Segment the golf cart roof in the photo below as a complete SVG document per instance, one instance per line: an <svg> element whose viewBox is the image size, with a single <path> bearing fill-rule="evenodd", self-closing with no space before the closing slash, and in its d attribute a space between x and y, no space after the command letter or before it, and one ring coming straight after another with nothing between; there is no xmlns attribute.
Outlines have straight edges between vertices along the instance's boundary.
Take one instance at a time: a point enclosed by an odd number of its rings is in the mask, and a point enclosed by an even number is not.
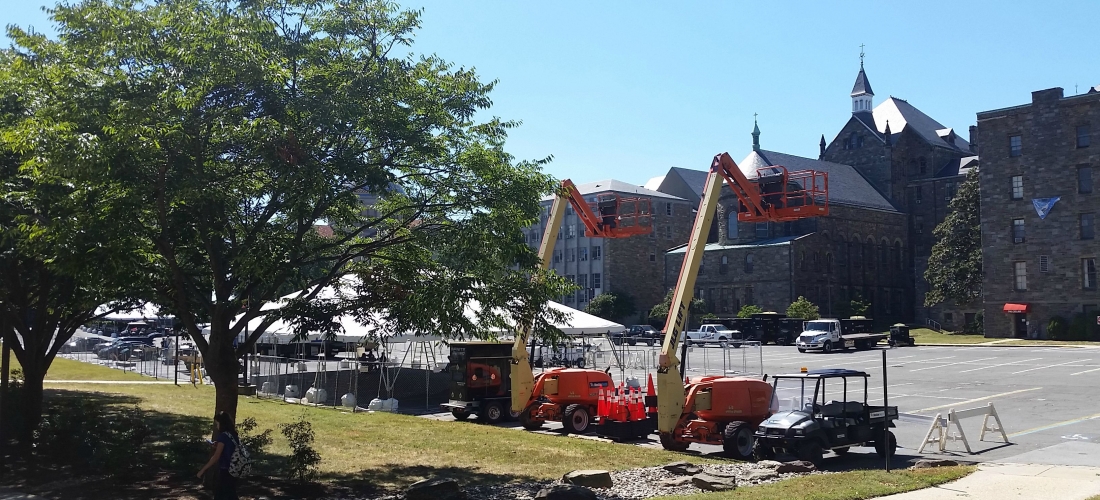
<svg viewBox="0 0 1100 500"><path fill-rule="evenodd" d="M832 378L855 377L862 377L866 378L870 376L868 373L860 371L847 369L819 369L817 370L811 370L805 373L788 374L780 375L776 375L775 378Z"/></svg>

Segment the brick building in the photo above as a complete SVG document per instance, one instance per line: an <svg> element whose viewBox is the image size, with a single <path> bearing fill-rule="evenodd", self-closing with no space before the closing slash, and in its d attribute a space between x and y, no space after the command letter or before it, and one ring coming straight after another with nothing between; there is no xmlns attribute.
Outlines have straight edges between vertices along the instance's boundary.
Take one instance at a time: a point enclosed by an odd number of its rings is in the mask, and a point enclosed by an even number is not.
<svg viewBox="0 0 1100 500"><path fill-rule="evenodd" d="M984 282L983 287L986 337L1045 337L1050 317L1061 316L1069 320L1080 314L1084 321L1094 322L1100 297L1097 285L1097 260L1100 256L1100 246L1095 238L1096 213L1100 213L1100 196L1094 186L1094 173L1100 162L1100 140L1094 126L1100 126L1100 86L1080 95L1065 97L1061 87L1033 92L1031 104L977 113L977 132L983 160L980 172ZM1045 218L1038 214L1049 206Z"/></svg>
<svg viewBox="0 0 1100 500"><path fill-rule="evenodd" d="M593 297L605 292L632 296L643 324L650 309L664 298L665 290L662 285L665 261L663 254L667 249L686 243L694 216L695 205L682 198L615 180L605 180L577 185L579 193L592 203L598 194L611 193L622 196L648 198L652 205L654 230L650 235L625 238L590 238L584 235L584 228L571 206L567 206L552 258L552 270L579 285L581 289L571 296L560 298L563 304L582 310ZM543 212L539 225L524 228L525 237L531 247L538 249L553 197L542 199Z"/></svg>
<svg viewBox="0 0 1100 500"><path fill-rule="evenodd" d="M750 178L755 178L757 168L780 164L791 171L809 169L828 172L831 212L829 216L782 223L743 223L736 220L737 198L724 186L716 215L719 236L716 242L707 244L696 284L696 295L707 303L708 311L723 317L731 317L744 305L756 305L765 310L783 312L799 296L804 296L819 306L823 315L839 315L845 313L845 305L857 297L872 303L872 309L867 313L883 324L907 320L912 287L911 272L905 253L907 246L906 216L877 191L861 173L850 166L759 149L759 131L758 127L753 131L754 149L738 166ZM674 285L686 251L686 245L666 253L664 285L669 289Z"/></svg>
<svg viewBox="0 0 1100 500"><path fill-rule="evenodd" d="M853 166L882 194L907 215L908 246L904 250L911 261L908 266L913 288L908 295L913 319L922 323L931 318L947 329L961 329L982 307L977 303L961 307L948 303L929 308L924 306L924 296L930 289L924 275L934 241L932 231L948 214L948 204L969 170L978 166L977 150L950 128L944 126L904 100L891 96L877 106L873 105L874 94L862 63L851 93L852 115L827 146L823 135L820 144L820 160Z"/></svg>

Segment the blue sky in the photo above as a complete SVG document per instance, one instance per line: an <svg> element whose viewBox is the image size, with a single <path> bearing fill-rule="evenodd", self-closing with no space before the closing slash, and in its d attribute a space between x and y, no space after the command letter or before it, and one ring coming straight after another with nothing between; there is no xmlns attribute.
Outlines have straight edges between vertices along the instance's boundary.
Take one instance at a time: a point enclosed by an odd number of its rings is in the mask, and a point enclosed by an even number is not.
<svg viewBox="0 0 1100 500"><path fill-rule="evenodd" d="M750 151L753 114L758 113L763 148L815 158L821 134L830 142L851 114L849 93L859 67L860 44L866 44L866 70L876 95L875 105L891 95L902 98L965 137L979 111L1027 103L1033 90L1062 86L1068 95L1100 83L1100 56L1095 41L1100 5L1096 0L1035 2L1001 1L936 2L712 1L681 2L571 1L546 2L427 0L402 0L404 7L424 9L423 24L413 51L437 54L459 66L474 67L484 79L499 79L491 114L524 122L510 137L507 149L519 158L555 157L546 170L558 177L583 182L609 178L640 184L674 166L706 170L713 155L728 150L738 161ZM5 6L0 22L51 31L39 0L0 0Z"/></svg>

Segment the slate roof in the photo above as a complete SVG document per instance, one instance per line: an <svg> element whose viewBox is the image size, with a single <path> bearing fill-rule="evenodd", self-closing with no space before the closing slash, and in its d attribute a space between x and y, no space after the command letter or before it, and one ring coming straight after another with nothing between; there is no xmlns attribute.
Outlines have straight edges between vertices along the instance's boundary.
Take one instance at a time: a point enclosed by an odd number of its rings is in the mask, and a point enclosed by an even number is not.
<svg viewBox="0 0 1100 500"><path fill-rule="evenodd" d="M709 243L705 245L703 252L721 250L745 249L780 246L788 245L793 241L809 235L799 235L797 236L786 236L764 240L755 241L751 243L726 245L718 243ZM668 254L681 254L686 253L687 245L685 244L667 251Z"/></svg>
<svg viewBox="0 0 1100 500"><path fill-rule="evenodd" d="M888 121L891 130L892 142L897 142L893 139L906 128L910 128L930 144L962 151L970 151L970 144L964 139L956 135L953 145L944 139L949 129L910 104L906 101L891 96L873 109L874 130L882 137ZM866 124L866 120L861 120Z"/></svg>
<svg viewBox="0 0 1100 500"><path fill-rule="evenodd" d="M666 176L662 175L650 179L642 186L646 189L654 190L658 190L663 182Z"/></svg>
<svg viewBox="0 0 1100 500"><path fill-rule="evenodd" d="M680 176L683 180L692 190L695 194L701 197L703 193L708 175L707 171L696 170L677 167L670 168L670 173L675 173Z"/></svg>
<svg viewBox="0 0 1100 500"><path fill-rule="evenodd" d="M979 166L979 156L969 156L950 160L936 173L935 178L953 177L960 175L966 175L970 170Z"/></svg>
<svg viewBox="0 0 1100 500"><path fill-rule="evenodd" d="M623 194L634 194L647 197L686 201L681 198L625 182L612 179L598 181L576 185L580 195L586 195L599 193L612 192ZM542 201L549 201L553 200L553 196L542 197Z"/></svg>
<svg viewBox="0 0 1100 500"><path fill-rule="evenodd" d="M829 200L830 204L839 204L890 211L899 211L852 166L769 151L752 151L738 166L749 179L756 177L756 169L775 165L784 166L789 171L805 170L810 169L826 172L828 176Z"/></svg>
<svg viewBox="0 0 1100 500"><path fill-rule="evenodd" d="M870 95L874 95L862 65L861 67L852 90L851 95L853 97L866 94Z"/></svg>

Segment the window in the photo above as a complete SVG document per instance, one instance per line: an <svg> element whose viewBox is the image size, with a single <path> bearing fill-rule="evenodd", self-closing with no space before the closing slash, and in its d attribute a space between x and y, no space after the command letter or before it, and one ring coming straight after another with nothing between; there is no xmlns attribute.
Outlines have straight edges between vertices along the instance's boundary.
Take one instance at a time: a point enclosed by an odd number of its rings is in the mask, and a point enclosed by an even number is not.
<svg viewBox="0 0 1100 500"><path fill-rule="evenodd" d="M592 260L600 260L602 252L602 247L598 245L591 247L591 256Z"/></svg>
<svg viewBox="0 0 1100 500"><path fill-rule="evenodd" d="M1097 285L1097 275L1095 258L1086 258L1082 260L1082 265L1083 287L1090 290L1096 289Z"/></svg>
<svg viewBox="0 0 1100 500"><path fill-rule="evenodd" d="M1025 242L1025 230L1024 219L1013 219L1012 229L1013 241L1015 243L1021 243Z"/></svg>
<svg viewBox="0 0 1100 500"><path fill-rule="evenodd" d="M956 189L955 184L951 182L947 182L945 186L945 201L951 201L955 195Z"/></svg>
<svg viewBox="0 0 1100 500"><path fill-rule="evenodd" d="M868 243L864 245L864 252L863 254L866 260L866 264L868 269L874 269L875 267L876 257L874 245L873 243Z"/></svg>
<svg viewBox="0 0 1100 500"><path fill-rule="evenodd" d="M582 247L577 249L578 255L578 260L581 261L587 261L588 259L588 248L586 247Z"/></svg>
<svg viewBox="0 0 1100 500"><path fill-rule="evenodd" d="M602 289L602 281L600 273L594 273L591 275L592 279L592 288L597 289Z"/></svg>
<svg viewBox="0 0 1100 500"><path fill-rule="evenodd" d="M1040 273L1050 273L1050 264L1048 255L1039 255L1039 267Z"/></svg>
<svg viewBox="0 0 1100 500"><path fill-rule="evenodd" d="M567 228L567 239L575 237L576 233L576 225L574 224L570 224Z"/></svg>
<svg viewBox="0 0 1100 500"><path fill-rule="evenodd" d="M840 267L847 267L848 263L848 245L846 241L841 241L838 247L838 260Z"/></svg>
<svg viewBox="0 0 1100 500"><path fill-rule="evenodd" d="M1027 289L1026 262L1014 262L1015 291L1026 291Z"/></svg>
<svg viewBox="0 0 1100 500"><path fill-rule="evenodd" d="M924 224L923 217L919 216L915 216L915 232L918 234L923 234Z"/></svg>
<svg viewBox="0 0 1100 500"><path fill-rule="evenodd" d="M732 239L738 238L738 231L737 212L732 210L728 217L727 226L727 238Z"/></svg>
<svg viewBox="0 0 1100 500"><path fill-rule="evenodd" d="M673 229L671 225L667 225L669 226L666 226L666 239L673 239Z"/></svg>
<svg viewBox="0 0 1100 500"><path fill-rule="evenodd" d="M570 262L574 262L576 259L576 250L571 248L567 250L567 261Z"/></svg>
<svg viewBox="0 0 1100 500"><path fill-rule="evenodd" d="M704 275L705 273L705 264L704 262L700 262L697 275Z"/></svg>
<svg viewBox="0 0 1100 500"><path fill-rule="evenodd" d="M1090 240L1094 239L1094 213L1084 213L1079 216L1080 235L1080 239L1085 240Z"/></svg>
<svg viewBox="0 0 1100 500"><path fill-rule="evenodd" d="M1022 155L1022 139L1020 135L1009 136L1009 151L1010 157L1018 157Z"/></svg>
<svg viewBox="0 0 1100 500"><path fill-rule="evenodd" d="M923 186L916 186L914 189L914 200L915 204L921 204L922 202L923 190Z"/></svg>
<svg viewBox="0 0 1100 500"><path fill-rule="evenodd" d="M1023 176L1013 176L1011 179L1011 191L1013 200L1019 200L1023 199L1024 195L1023 190Z"/></svg>
<svg viewBox="0 0 1100 500"><path fill-rule="evenodd" d="M820 272L821 270L820 259L820 253L819 251L815 251L813 255L813 267L815 272Z"/></svg>
<svg viewBox="0 0 1100 500"><path fill-rule="evenodd" d="M667 203L666 202L665 207L666 216L672 216L673 214L673 204L671 203Z"/></svg>
<svg viewBox="0 0 1100 500"><path fill-rule="evenodd" d="M1090 125L1082 125L1076 127L1076 148L1087 148L1090 144Z"/></svg>
<svg viewBox="0 0 1100 500"><path fill-rule="evenodd" d="M753 261L753 254L747 254L745 258L745 273L752 273L754 264Z"/></svg>
<svg viewBox="0 0 1100 500"><path fill-rule="evenodd" d="M769 225L766 221L761 223L756 223L755 230L755 235L757 239L767 239L770 233L769 230Z"/></svg>
<svg viewBox="0 0 1100 500"><path fill-rule="evenodd" d="M953 324L953 313L949 312L945 312L943 315L944 323L947 324Z"/></svg>
<svg viewBox="0 0 1100 500"><path fill-rule="evenodd" d="M1084 194L1091 193L1093 192L1092 171L1092 166L1079 166L1077 170L1078 184L1078 192Z"/></svg>
<svg viewBox="0 0 1100 500"><path fill-rule="evenodd" d="M719 274L727 274L728 270L728 257L726 256L722 256L721 258L719 270Z"/></svg>
<svg viewBox="0 0 1100 500"><path fill-rule="evenodd" d="M572 283L576 283L575 276L570 274L568 275L566 275L567 282Z"/></svg>
<svg viewBox="0 0 1100 500"><path fill-rule="evenodd" d="M897 269L903 269L902 251L900 242L895 242L893 252L894 250L894 257Z"/></svg>
<svg viewBox="0 0 1100 500"><path fill-rule="evenodd" d="M555 250L553 256L553 262L556 263L560 263L562 260L562 255L561 250Z"/></svg>
<svg viewBox="0 0 1100 500"><path fill-rule="evenodd" d="M925 174L926 172L927 163L925 158L920 156L919 161L919 173L921 174Z"/></svg>
<svg viewBox="0 0 1100 500"><path fill-rule="evenodd" d="M651 262L655 262L656 260L654 252L653 254L652 252L649 256L649 261Z"/></svg>
<svg viewBox="0 0 1100 500"><path fill-rule="evenodd" d="M889 289L885 289L884 292L884 299L883 303L884 305L884 309L887 314L892 314L891 308L892 304L891 299L891 293Z"/></svg>
<svg viewBox="0 0 1100 500"><path fill-rule="evenodd" d="M826 270L828 272L832 272L833 268L833 257L831 252L826 252L825 256Z"/></svg>
<svg viewBox="0 0 1100 500"><path fill-rule="evenodd" d="M567 205L566 208L566 215L569 216L574 214L574 211L572 205Z"/></svg>

